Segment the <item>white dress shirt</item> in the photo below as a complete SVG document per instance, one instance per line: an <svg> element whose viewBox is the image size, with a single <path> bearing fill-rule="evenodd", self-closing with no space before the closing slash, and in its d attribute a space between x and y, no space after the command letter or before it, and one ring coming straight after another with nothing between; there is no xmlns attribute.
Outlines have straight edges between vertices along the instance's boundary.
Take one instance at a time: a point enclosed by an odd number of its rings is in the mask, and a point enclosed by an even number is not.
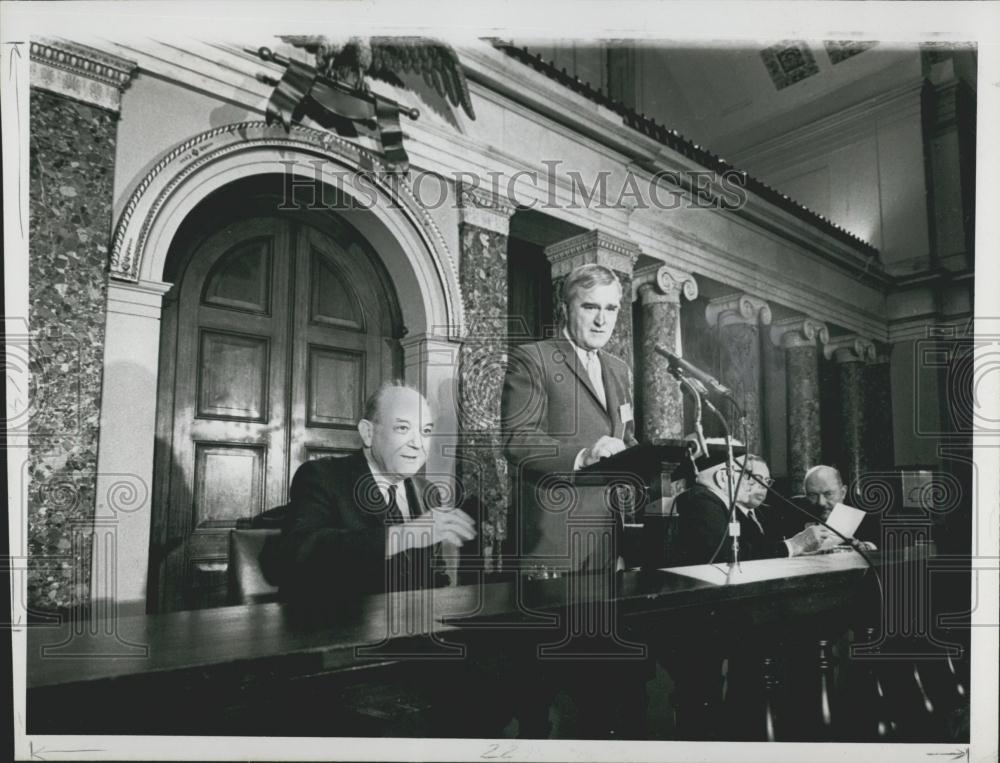
<svg viewBox="0 0 1000 763"><path fill-rule="evenodd" d="M392 479L379 472L369 456L365 453L366 460L375 482L385 503L389 504L389 485L396 485L396 502L404 522L410 521L411 517L408 504L407 493L404 480Z"/></svg>

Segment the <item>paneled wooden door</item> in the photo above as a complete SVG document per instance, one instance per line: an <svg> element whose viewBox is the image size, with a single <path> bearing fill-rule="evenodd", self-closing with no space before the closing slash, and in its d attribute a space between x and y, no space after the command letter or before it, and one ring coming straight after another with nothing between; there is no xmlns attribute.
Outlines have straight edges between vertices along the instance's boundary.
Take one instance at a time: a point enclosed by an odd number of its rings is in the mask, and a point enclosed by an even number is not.
<svg viewBox="0 0 1000 763"><path fill-rule="evenodd" d="M176 286L176 300L164 314L164 351L173 355L162 367L173 378L161 380L161 405L173 413L160 430L169 429L168 443L160 443L158 509L154 508L153 546L156 610L218 606L225 602L228 534L238 520L286 503L290 479L299 465L311 457L342 454L361 445L356 428L366 396L399 369L399 353L390 305L394 299L363 246L351 241L347 226L326 231L293 220L262 217L230 224L199 244Z"/></svg>

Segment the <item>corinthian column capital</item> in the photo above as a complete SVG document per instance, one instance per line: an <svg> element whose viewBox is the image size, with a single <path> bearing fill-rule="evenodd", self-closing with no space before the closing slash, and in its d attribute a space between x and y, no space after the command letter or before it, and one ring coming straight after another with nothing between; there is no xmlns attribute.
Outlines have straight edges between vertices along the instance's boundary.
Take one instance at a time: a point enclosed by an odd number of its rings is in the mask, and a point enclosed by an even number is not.
<svg viewBox="0 0 1000 763"><path fill-rule="evenodd" d="M756 325L760 323L764 325L770 325L772 318L771 310L767 302L757 297L742 293L729 295L711 300L706 308L705 315L708 325L721 327L741 324Z"/></svg>
<svg viewBox="0 0 1000 763"><path fill-rule="evenodd" d="M830 340L828 327L822 322L809 317L797 316L776 321L771 327L770 336L772 343L776 346L785 348L802 347L815 347L817 338L824 347Z"/></svg>
<svg viewBox="0 0 1000 763"><path fill-rule="evenodd" d="M833 357L838 363L857 362L867 362L874 361L876 357L876 349L873 340L857 335L851 334L833 338L824 346L824 354L827 359Z"/></svg>
<svg viewBox="0 0 1000 763"><path fill-rule="evenodd" d="M689 301L698 298L698 287L694 276L688 273L671 268L665 265L642 268L636 272L632 282L633 294L633 301L640 297L644 304L655 302L664 302L679 303L682 294Z"/></svg>
<svg viewBox="0 0 1000 763"><path fill-rule="evenodd" d="M460 210L461 222L472 225L504 235L509 235L509 221L515 210L513 203L507 198L475 184L461 182L456 185L457 196Z"/></svg>

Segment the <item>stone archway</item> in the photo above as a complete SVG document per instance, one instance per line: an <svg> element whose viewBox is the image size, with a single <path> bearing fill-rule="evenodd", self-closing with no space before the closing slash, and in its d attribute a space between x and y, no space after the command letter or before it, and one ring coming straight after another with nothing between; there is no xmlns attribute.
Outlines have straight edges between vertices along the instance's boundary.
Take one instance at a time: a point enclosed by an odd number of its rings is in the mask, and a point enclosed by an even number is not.
<svg viewBox="0 0 1000 763"><path fill-rule="evenodd" d="M302 182L318 181L336 186L346 196L358 200L358 212L351 221L379 253L400 294L403 320L410 331L403 343L405 378L424 390L439 412L440 430L453 433L457 428L452 389L457 371L457 343L465 328L456 261L436 223L420 204L405 179L387 175L376 156L329 133L297 126L288 133L260 122L244 122L213 129L193 137L169 151L136 186L118 219L110 257L110 277L98 465L98 495L103 495L126 474L144 500L130 503L126 513L111 505L96 506L95 531L91 594L93 601L145 601L148 565L155 433L161 299L171 285L162 280L170 244L187 214L212 192L236 180L259 174L287 173ZM447 480L455 473L445 440L428 461L428 472Z"/></svg>

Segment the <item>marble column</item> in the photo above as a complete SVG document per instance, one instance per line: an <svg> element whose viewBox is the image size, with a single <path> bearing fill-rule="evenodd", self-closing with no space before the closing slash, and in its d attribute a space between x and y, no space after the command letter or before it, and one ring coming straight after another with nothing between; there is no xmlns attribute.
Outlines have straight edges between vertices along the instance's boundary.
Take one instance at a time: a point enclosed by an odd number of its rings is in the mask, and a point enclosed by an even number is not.
<svg viewBox="0 0 1000 763"><path fill-rule="evenodd" d="M871 340L854 335L832 338L825 348L826 356L836 360L840 405L840 437L842 476L853 492L856 481L869 467L867 452L868 423L867 418L865 364L874 358L875 348Z"/></svg>
<svg viewBox="0 0 1000 763"><path fill-rule="evenodd" d="M824 323L808 317L793 317L775 322L770 329L770 337L773 344L783 349L785 355L788 474L789 483L793 492L798 492L807 469L822 462L818 352L817 340L824 345L829 341L829 331Z"/></svg>
<svg viewBox="0 0 1000 763"><path fill-rule="evenodd" d="M868 430L865 442L867 459L869 468L883 471L892 468L895 464L893 426L894 428L891 391L890 360L888 351L880 352L876 346L873 361L864 369L864 381L866 392Z"/></svg>
<svg viewBox="0 0 1000 763"><path fill-rule="evenodd" d="M614 333L604 349L627 363L631 369L634 360L632 328L632 285L633 269L640 252L640 248L630 241L596 230L581 234L549 246L544 251L552 267L553 305L558 303L563 279L576 267L586 264L601 264L611 269L617 274L622 286L622 297L621 306Z"/></svg>
<svg viewBox="0 0 1000 763"><path fill-rule="evenodd" d="M659 438L672 438L679 439L684 437L684 413L682 392L679 382L669 373L667 360L653 350L657 344L663 344L677 354L682 355L680 316L681 295L690 300L696 299L698 294L697 284L692 275L664 266L655 267L636 272L632 290L640 301L639 314L640 335L637 339L639 354L636 364L639 379L635 393L641 416L641 435L644 440Z"/></svg>
<svg viewBox="0 0 1000 763"><path fill-rule="evenodd" d="M67 40L35 39L30 44L29 274L31 400L28 515L28 545L33 561L28 578L28 604L36 610L77 609L89 602L95 506L104 498L97 494L98 447L108 288L108 254L110 246L118 119L122 91L126 88L137 64Z"/></svg>
<svg viewBox="0 0 1000 763"><path fill-rule="evenodd" d="M761 372L760 325L769 325L772 319L770 307L764 300L747 294L735 294L711 300L706 308L706 319L710 326L717 327L720 349L720 381L732 389L737 403L743 411L743 423L734 409L729 419L734 438L744 441L751 452L760 453L762 448Z"/></svg>
<svg viewBox="0 0 1000 763"><path fill-rule="evenodd" d="M460 247L459 278L466 321L465 335L459 355L459 375L457 413L460 437L456 455L457 500L479 505L479 529L484 557L491 557L506 534L507 508L510 503L509 477L500 439L500 401L506 365L507 323L509 294L507 252L509 221L515 209L508 200L476 187L460 184L457 190L461 214L459 228Z"/></svg>

